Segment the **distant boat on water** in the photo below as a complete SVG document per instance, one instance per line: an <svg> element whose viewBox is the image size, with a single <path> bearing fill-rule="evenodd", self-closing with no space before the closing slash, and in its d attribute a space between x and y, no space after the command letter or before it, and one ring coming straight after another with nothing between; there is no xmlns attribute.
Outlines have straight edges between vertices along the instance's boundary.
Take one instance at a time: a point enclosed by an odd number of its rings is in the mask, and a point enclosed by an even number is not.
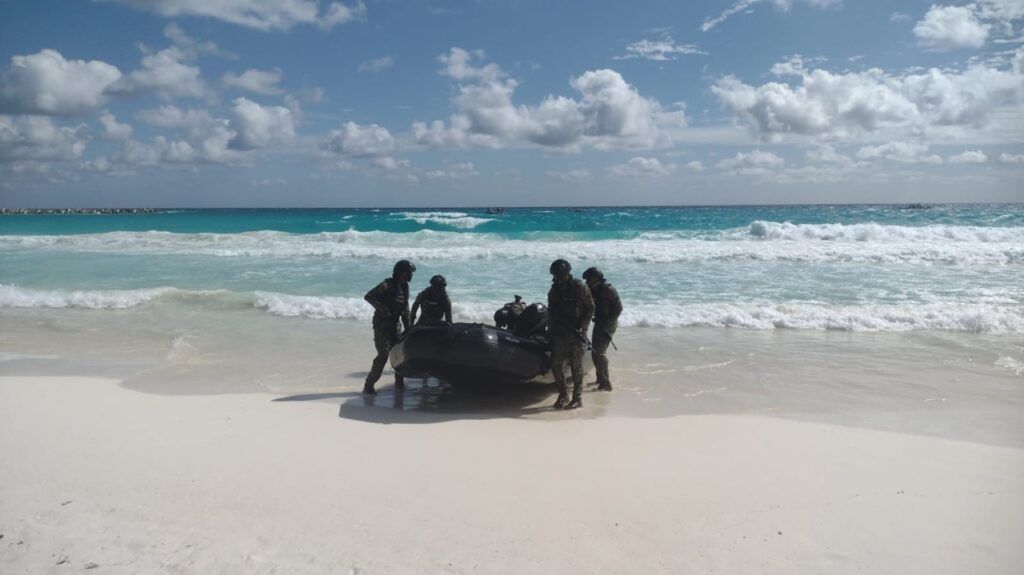
<svg viewBox="0 0 1024 575"><path fill-rule="evenodd" d="M505 213L505 208L497 207L495 208L487 208L486 211L487 214L501 214Z"/></svg>

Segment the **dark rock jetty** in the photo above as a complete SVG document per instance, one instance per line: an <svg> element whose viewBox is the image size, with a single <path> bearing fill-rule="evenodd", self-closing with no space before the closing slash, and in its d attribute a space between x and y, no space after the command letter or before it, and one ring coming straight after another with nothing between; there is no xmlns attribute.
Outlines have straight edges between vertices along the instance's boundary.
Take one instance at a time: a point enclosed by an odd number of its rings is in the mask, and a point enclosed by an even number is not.
<svg viewBox="0 0 1024 575"><path fill-rule="evenodd" d="M0 215L105 215L128 214L150 214L159 212L160 210L152 208L0 208Z"/></svg>

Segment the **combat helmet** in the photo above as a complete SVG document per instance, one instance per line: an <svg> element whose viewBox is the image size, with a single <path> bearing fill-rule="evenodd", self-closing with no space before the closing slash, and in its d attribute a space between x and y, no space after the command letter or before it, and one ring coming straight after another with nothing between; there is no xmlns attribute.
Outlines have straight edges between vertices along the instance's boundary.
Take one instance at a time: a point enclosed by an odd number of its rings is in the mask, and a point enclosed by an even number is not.
<svg viewBox="0 0 1024 575"><path fill-rule="evenodd" d="M549 270L552 275L557 275L566 274L570 273L572 268L570 263L564 259L556 259L551 265Z"/></svg>
<svg viewBox="0 0 1024 575"><path fill-rule="evenodd" d="M393 268L393 276L396 276L403 271L407 271L411 274L416 271L416 267L413 263L408 260L402 260L398 261Z"/></svg>
<svg viewBox="0 0 1024 575"><path fill-rule="evenodd" d="M429 282L431 287L441 288L445 288L447 284L444 276L440 275L434 275Z"/></svg>
<svg viewBox="0 0 1024 575"><path fill-rule="evenodd" d="M583 272L582 277L584 280L588 281L592 279L599 281L604 281L605 278L603 272L596 267L591 267Z"/></svg>

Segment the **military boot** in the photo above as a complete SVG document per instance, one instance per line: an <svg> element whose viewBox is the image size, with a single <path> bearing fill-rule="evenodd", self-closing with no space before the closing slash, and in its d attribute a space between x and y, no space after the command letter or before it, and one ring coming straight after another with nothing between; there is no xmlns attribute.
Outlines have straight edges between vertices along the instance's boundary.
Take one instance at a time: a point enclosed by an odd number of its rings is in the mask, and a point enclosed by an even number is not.
<svg viewBox="0 0 1024 575"><path fill-rule="evenodd" d="M600 391L612 391L613 387L611 383L609 382L599 382L598 385L597 390Z"/></svg>
<svg viewBox="0 0 1024 575"><path fill-rule="evenodd" d="M581 408L583 406L580 394L574 394L571 401L564 407L565 410L569 410Z"/></svg>
<svg viewBox="0 0 1024 575"><path fill-rule="evenodd" d="M368 395L376 395L376 391L373 383L365 383L361 394Z"/></svg>
<svg viewBox="0 0 1024 575"><path fill-rule="evenodd" d="M564 392L560 392L553 406L554 409L559 410L564 409L568 402L568 395Z"/></svg>

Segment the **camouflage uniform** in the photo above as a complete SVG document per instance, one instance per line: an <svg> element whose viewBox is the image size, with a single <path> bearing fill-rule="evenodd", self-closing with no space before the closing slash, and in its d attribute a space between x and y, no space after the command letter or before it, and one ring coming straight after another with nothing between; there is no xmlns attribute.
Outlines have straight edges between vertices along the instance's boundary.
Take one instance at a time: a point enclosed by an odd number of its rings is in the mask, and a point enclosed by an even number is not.
<svg viewBox="0 0 1024 575"><path fill-rule="evenodd" d="M622 311L622 305L617 290L609 283L602 281L591 290L595 304L594 326L592 336L592 349L591 353L597 376L597 382L600 387L610 389L611 385L609 374L607 351L617 327L617 320Z"/></svg>
<svg viewBox="0 0 1024 575"><path fill-rule="evenodd" d="M571 276L566 282L553 284L548 294L549 322L549 336L552 348L551 361L553 374L560 396L568 393L564 372L566 363L569 364L573 381L573 398L577 399L581 395L583 379L582 358L585 351L585 345L578 334L586 334L595 309L594 303L590 291L582 281Z"/></svg>
<svg viewBox="0 0 1024 575"><path fill-rule="evenodd" d="M410 326L409 305L409 283L394 277L385 280L367 293L363 298L375 308L373 319L374 344L377 352L365 381L366 385L371 387L380 378L388 359L391 348L399 337L399 320L406 330ZM395 379L398 386L404 384L404 379L396 373Z"/></svg>
<svg viewBox="0 0 1024 575"><path fill-rule="evenodd" d="M424 325L439 324L443 322L452 323L452 315L451 302L446 292L436 290L432 287L428 287L419 293L414 302L411 315L415 325ZM418 310L422 310L422 314L417 321L416 317Z"/></svg>

